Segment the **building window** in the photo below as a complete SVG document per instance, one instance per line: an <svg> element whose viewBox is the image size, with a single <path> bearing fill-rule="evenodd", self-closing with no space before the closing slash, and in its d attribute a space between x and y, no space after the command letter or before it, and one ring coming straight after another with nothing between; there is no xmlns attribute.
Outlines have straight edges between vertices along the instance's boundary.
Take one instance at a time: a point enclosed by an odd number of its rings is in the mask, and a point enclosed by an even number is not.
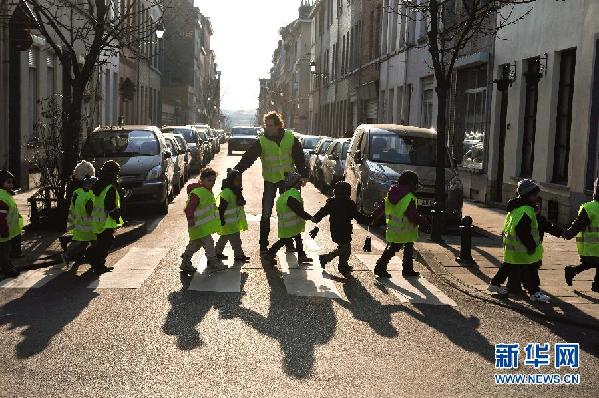
<svg viewBox="0 0 599 398"><path fill-rule="evenodd" d="M574 89L574 81L576 58L576 49L561 51L560 71L560 75L556 121L556 132L554 154L553 182L563 184L568 183L568 171L572 114L572 104Z"/></svg>
<svg viewBox="0 0 599 398"><path fill-rule="evenodd" d="M395 104L394 106L395 94L395 90L390 88L389 93L389 102L388 121L391 123L395 123L395 117L394 112Z"/></svg>
<svg viewBox="0 0 599 398"><path fill-rule="evenodd" d="M540 59L536 57L527 60L527 72L525 73L526 81L526 92L525 111L523 127L522 157L521 172L522 177L532 177L534 158L534 147L536 131L537 101L538 103L538 84L540 76Z"/></svg>
<svg viewBox="0 0 599 398"><path fill-rule="evenodd" d="M53 55L48 55L47 58L47 81L46 85L47 91L47 97L49 98L53 96L55 92L55 71L54 67L55 59Z"/></svg>
<svg viewBox="0 0 599 398"><path fill-rule="evenodd" d="M29 124L28 129L29 127L28 135L30 140L34 140L35 128L35 124L38 120L38 108L37 104L38 98L38 77L37 68L39 52L37 48L30 48L28 55L28 67L29 75L28 73L29 93Z"/></svg>
<svg viewBox="0 0 599 398"><path fill-rule="evenodd" d="M433 108L434 86L434 81L432 77L421 80L422 85L421 112L421 127L427 128L431 128L433 125Z"/></svg>

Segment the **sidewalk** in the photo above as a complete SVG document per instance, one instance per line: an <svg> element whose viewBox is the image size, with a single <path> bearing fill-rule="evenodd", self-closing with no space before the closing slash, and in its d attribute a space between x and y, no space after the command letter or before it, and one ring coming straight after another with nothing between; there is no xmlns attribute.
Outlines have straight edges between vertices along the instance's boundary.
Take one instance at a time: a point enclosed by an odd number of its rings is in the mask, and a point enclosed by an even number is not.
<svg viewBox="0 0 599 398"><path fill-rule="evenodd" d="M498 298L486 293L486 287L502 262L502 242L500 236L505 215L504 211L469 203L464 203L464 214L473 218L474 225L483 232L474 236L472 255L477 264L467 267L462 266L455 261L460 249L460 236L445 236L446 245L439 245L423 239L416 247L424 262L430 267L447 274L447 277L477 294L483 294L490 299ZM591 292L591 284L595 271L591 270L580 274L575 279L572 287L567 286L564 279L564 266L577 264L579 259L574 241L566 241L546 234L544 241L545 256L540 271L541 289L552 297L551 304L531 303L525 298L513 299L500 299L502 304L554 318L564 319L599 327L599 293Z"/></svg>

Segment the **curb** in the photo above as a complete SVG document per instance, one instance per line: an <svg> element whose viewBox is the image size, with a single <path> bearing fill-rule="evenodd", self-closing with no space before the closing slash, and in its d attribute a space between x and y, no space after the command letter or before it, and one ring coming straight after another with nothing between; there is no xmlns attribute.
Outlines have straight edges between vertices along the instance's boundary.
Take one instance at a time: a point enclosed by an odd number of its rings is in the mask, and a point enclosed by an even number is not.
<svg viewBox="0 0 599 398"><path fill-rule="evenodd" d="M569 318L544 314L529 308L524 307L520 305L515 305L508 301L499 300L480 292L476 289L460 280L445 269L445 267L430 254L423 251L416 247L415 254L415 259L425 266L430 271L458 291L467 296L494 305L515 311L522 314L557 322L564 324L576 326L595 331L599 331L599 327L597 323L590 323Z"/></svg>

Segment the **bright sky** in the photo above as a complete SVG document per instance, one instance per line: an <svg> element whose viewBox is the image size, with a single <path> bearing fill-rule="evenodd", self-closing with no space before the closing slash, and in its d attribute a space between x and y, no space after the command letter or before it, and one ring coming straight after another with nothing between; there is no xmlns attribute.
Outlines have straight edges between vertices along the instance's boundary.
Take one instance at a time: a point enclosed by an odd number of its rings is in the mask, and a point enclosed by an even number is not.
<svg viewBox="0 0 599 398"><path fill-rule="evenodd" d="M279 28L286 25L296 19L301 0L195 0L195 5L199 7L202 13L211 19L214 32L211 43L212 48L216 54L218 66L222 73L221 91L222 97L221 109L229 110L254 109L258 107L259 78L267 78L272 64L272 53L276 48L279 37L278 32Z"/></svg>

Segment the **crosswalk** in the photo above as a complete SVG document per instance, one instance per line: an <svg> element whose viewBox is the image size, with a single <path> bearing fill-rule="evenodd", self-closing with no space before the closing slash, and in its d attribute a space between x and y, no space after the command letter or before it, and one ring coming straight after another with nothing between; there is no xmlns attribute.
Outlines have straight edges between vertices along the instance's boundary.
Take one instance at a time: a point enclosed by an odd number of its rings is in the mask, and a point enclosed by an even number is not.
<svg viewBox="0 0 599 398"><path fill-rule="evenodd" d="M317 297L339 300L348 300L337 286L344 281L338 276L333 276L321 268L318 258L321 249L316 241L306 235L303 240L307 255L313 259L312 264L298 264L296 253L288 253L283 250L278 253L278 262L277 267L281 274L287 293L292 296ZM113 271L102 275L87 286L91 289L139 289L168 254L169 248L151 248L131 247L115 265ZM437 287L422 276L418 278L403 278L401 274L401 260L396 256L389 265L388 269L392 276L390 279L377 279L379 283L402 303L416 303L436 305L456 306L456 303ZM196 262L197 272L192 276L187 289L192 291L226 293L242 293L242 269L260 272L260 268L245 264L234 263L232 251L228 248L225 253L228 257L224 262L229 268L221 272L213 272L208 269L205 254L197 255ZM67 271L58 266L50 268L26 271L16 278L0 280L0 289L38 289ZM363 265L354 272L356 276L364 274L359 271L373 271L378 258L377 254L354 253L354 257ZM375 238L373 242L373 248L384 248L384 243Z"/></svg>

